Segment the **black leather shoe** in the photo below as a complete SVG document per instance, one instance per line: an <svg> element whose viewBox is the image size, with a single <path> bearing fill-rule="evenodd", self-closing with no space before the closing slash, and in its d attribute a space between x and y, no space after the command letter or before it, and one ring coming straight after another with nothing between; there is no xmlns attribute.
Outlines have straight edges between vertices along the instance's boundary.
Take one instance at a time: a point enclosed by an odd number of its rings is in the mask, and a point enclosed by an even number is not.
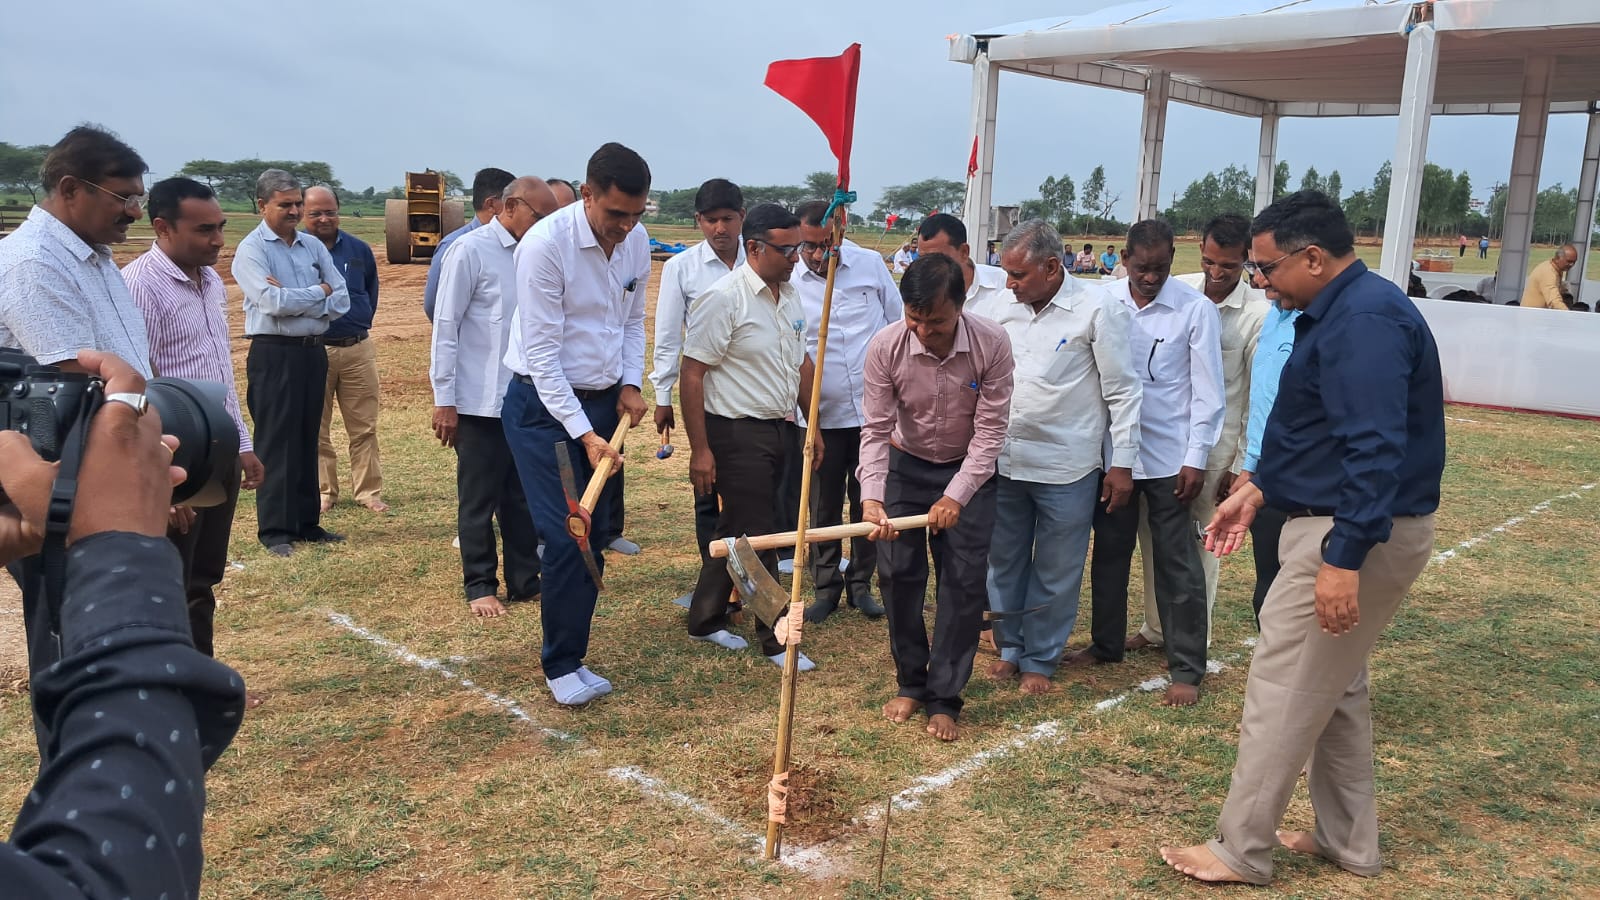
<svg viewBox="0 0 1600 900"><path fill-rule="evenodd" d="M279 543L267 547L267 551L272 555L279 557L288 557L292 555L293 551L292 545L288 543Z"/></svg>
<svg viewBox="0 0 1600 900"><path fill-rule="evenodd" d="M345 536L324 530L319 535L310 542L315 543L341 543L345 541Z"/></svg>
<svg viewBox="0 0 1600 900"><path fill-rule="evenodd" d="M805 610L804 618L807 623L816 624L823 622L836 611L838 603L837 599L826 600L820 598L814 600Z"/></svg>
<svg viewBox="0 0 1600 900"><path fill-rule="evenodd" d="M885 608L868 593L860 596L849 598L849 604L863 613L866 617L875 619L882 617L886 614Z"/></svg>

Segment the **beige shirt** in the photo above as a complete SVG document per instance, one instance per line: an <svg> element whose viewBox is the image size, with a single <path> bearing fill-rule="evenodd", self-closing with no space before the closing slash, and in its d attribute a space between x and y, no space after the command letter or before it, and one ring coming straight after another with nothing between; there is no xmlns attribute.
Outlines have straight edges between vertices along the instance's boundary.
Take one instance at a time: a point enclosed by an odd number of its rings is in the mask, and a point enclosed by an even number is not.
<svg viewBox="0 0 1600 900"><path fill-rule="evenodd" d="M799 370L805 359L806 318L799 296L790 282L781 283L777 297L746 263L712 284L690 311L683 354L710 367L704 378L704 412L725 418L784 419L794 411L798 398Z"/></svg>
<svg viewBox="0 0 1600 900"><path fill-rule="evenodd" d="M1556 271L1553 260L1547 259L1535 267L1529 275L1520 303L1523 308L1544 308L1564 311L1570 309L1563 300L1560 290L1561 275Z"/></svg>
<svg viewBox="0 0 1600 900"><path fill-rule="evenodd" d="M1233 291L1222 303L1216 305L1220 320L1225 408L1223 427L1217 442L1207 460L1207 470L1228 469L1235 473L1239 472L1247 442L1245 436L1249 415L1250 380L1251 366L1262 324L1271 305L1264 292L1249 286L1247 278L1242 277ZM1180 281L1204 293L1204 273L1177 276Z"/></svg>

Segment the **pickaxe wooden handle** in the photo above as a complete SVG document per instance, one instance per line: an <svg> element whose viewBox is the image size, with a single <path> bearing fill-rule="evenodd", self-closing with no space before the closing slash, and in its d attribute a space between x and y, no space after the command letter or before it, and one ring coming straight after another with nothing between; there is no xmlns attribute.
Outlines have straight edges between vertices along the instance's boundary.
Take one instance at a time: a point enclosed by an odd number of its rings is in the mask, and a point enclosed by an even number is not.
<svg viewBox="0 0 1600 900"><path fill-rule="evenodd" d="M824 542L865 536L871 533L876 526L868 521L806 530L806 543ZM795 531L747 537L751 547L759 551L794 546L797 536ZM925 528L928 524L928 515L922 514L889 519L890 523L900 532ZM708 545L708 553L714 558L726 558L729 552L725 541L717 540Z"/></svg>
<svg viewBox="0 0 1600 900"><path fill-rule="evenodd" d="M606 482L615 464L610 457L605 457L597 466L580 500L580 505L592 514ZM629 415L624 412L610 441L611 448L620 454L624 445L626 434L630 427Z"/></svg>

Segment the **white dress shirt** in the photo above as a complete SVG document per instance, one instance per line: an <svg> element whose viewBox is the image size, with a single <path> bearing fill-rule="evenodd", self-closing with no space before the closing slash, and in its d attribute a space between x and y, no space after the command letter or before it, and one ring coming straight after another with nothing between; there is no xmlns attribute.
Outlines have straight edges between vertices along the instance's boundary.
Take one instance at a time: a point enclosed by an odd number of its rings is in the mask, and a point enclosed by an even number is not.
<svg viewBox="0 0 1600 900"><path fill-rule="evenodd" d="M649 377L654 388L655 405L666 406L672 403L672 391L678 380L685 332L689 315L694 305L710 286L733 270L719 258L708 241L703 241L669 258L663 266L655 313L655 339L653 357L654 368ZM739 240L735 267L745 262L744 243Z"/></svg>
<svg viewBox="0 0 1600 900"><path fill-rule="evenodd" d="M1240 473L1247 445L1246 436L1249 414L1251 367L1262 325L1270 306L1265 292L1249 286L1249 277L1241 277L1234 289L1220 304L1214 304L1219 314L1224 392L1226 409L1221 433L1208 459L1207 470L1229 470L1235 474ZM1178 277L1182 282L1203 292L1205 275L1198 273Z"/></svg>
<svg viewBox="0 0 1600 900"><path fill-rule="evenodd" d="M1128 352L1132 324L1129 310L1100 288L1065 274L1059 291L1038 313L1007 291L977 301L969 311L999 323L1011 338L1015 361L1014 384L1006 442L998 458L998 473L1008 478L1043 484L1072 484L1103 467L1103 443L1109 427L1112 448L1110 466L1133 469L1139 456L1141 385Z"/></svg>
<svg viewBox="0 0 1600 900"><path fill-rule="evenodd" d="M1176 476L1184 466L1204 470L1223 423L1224 408L1219 317L1215 307L1202 293L1174 278L1168 278L1156 298L1141 309L1132 301L1127 278L1112 282L1104 288L1132 314L1131 363L1143 389L1140 417L1139 455L1132 475L1138 480Z"/></svg>
<svg viewBox="0 0 1600 900"><path fill-rule="evenodd" d="M518 242L496 217L486 225L466 233L451 244L440 263L435 302L430 371L435 406L455 408L459 414L499 418L511 372L504 363L516 301L514 252Z"/></svg>
<svg viewBox="0 0 1600 900"><path fill-rule="evenodd" d="M975 264L975 271L972 283L967 289L964 309L971 309L976 304L990 304L1003 295L1005 300L1013 299L1006 286L1007 278L1004 270L998 267L980 264Z"/></svg>
<svg viewBox="0 0 1600 900"><path fill-rule="evenodd" d="M529 376L544 405L574 439L594 430L572 390L600 390L620 384L638 387L643 383L645 294L651 267L649 239L643 225L637 225L607 258L591 228L582 203L573 203L542 219L521 240L515 252L517 298L505 363L514 374Z"/></svg>
<svg viewBox="0 0 1600 900"><path fill-rule="evenodd" d="M708 366L704 379L704 413L730 419L784 420L793 412L797 400L801 367L805 358L806 316L794 287L789 282L780 282L777 294L745 263L713 285L691 311L683 355Z"/></svg>
<svg viewBox="0 0 1600 900"><path fill-rule="evenodd" d="M841 244L830 315L828 345L822 373L818 416L820 429L860 428L865 420L862 400L864 388L863 375L868 342L880 329L903 317L903 306L898 288L879 254L848 241ZM825 275L816 275L802 262L794 267L790 281L802 300L807 328L806 352L815 359L826 280Z"/></svg>

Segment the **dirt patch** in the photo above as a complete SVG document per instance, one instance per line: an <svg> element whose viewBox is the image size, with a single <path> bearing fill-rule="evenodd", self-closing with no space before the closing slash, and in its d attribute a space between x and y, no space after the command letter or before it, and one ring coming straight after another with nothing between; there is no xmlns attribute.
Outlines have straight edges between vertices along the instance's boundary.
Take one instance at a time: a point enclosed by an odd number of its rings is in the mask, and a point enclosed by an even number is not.
<svg viewBox="0 0 1600 900"><path fill-rule="evenodd" d="M1163 776L1138 772L1127 767L1094 767L1083 771L1084 780L1075 787L1073 792L1079 797L1099 805L1143 813L1168 815L1192 812L1195 806L1176 782Z"/></svg>
<svg viewBox="0 0 1600 900"><path fill-rule="evenodd" d="M829 773L800 764L790 764L787 822L784 828L784 838L802 843L819 843L839 836L851 818L842 794ZM762 767L743 767L730 770L729 777L740 805L748 814L742 818L753 817L765 824L767 811L767 786L772 771L770 761Z"/></svg>

